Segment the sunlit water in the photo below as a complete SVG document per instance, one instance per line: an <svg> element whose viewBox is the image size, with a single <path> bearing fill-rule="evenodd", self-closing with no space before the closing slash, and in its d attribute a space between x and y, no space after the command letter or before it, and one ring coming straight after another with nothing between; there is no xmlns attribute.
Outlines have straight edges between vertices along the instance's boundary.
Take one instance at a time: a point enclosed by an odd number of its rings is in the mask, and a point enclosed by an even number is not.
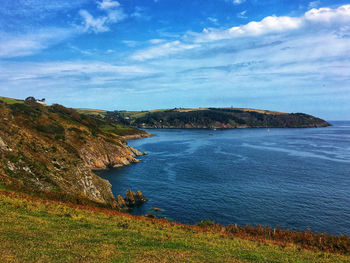
<svg viewBox="0 0 350 263"><path fill-rule="evenodd" d="M294 229L304 229L309 226L313 231L350 234L350 122L333 122L334 126L325 128L299 129L255 129L203 130L161 129L148 131L158 136L129 142L130 145L149 154L142 157L142 162L125 167L99 172L98 174L112 183L114 195L125 194L126 189L141 190L150 201L133 210L133 214L141 215L151 213L177 221L192 224L206 218L225 224L258 224L275 226L279 225ZM152 207L162 208L160 212L153 211Z"/></svg>

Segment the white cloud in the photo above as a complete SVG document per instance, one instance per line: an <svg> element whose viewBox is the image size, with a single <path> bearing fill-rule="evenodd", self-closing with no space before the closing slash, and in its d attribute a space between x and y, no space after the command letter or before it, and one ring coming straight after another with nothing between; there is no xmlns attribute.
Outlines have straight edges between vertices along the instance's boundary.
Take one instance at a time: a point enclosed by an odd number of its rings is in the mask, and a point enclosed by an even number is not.
<svg viewBox="0 0 350 263"><path fill-rule="evenodd" d="M309 9L316 8L321 4L320 0L315 0L317 1L313 1L309 3L308 7Z"/></svg>
<svg viewBox="0 0 350 263"><path fill-rule="evenodd" d="M196 42L208 42L221 40L242 37L256 36L273 33L278 33L291 31L301 29L309 26L313 26L313 23L322 23L324 27L334 24L343 24L345 25L350 22L350 5L343 5L336 9L327 8L313 9L305 13L304 16L298 17L280 16L282 17L273 16L269 16L258 22L253 21L245 25L237 26L225 30L207 29L205 28L201 34L197 34Z"/></svg>
<svg viewBox="0 0 350 263"><path fill-rule="evenodd" d="M139 44L138 43L137 41L129 40L125 40L121 41L124 42L122 43L129 47L135 47Z"/></svg>
<svg viewBox="0 0 350 263"><path fill-rule="evenodd" d="M175 98L177 93L182 98L185 89L190 101L206 98L210 104L216 99L216 103L220 106L225 100L230 101L240 99L242 106L246 106L254 102L261 107L261 103L270 108L276 105L280 110L293 111L303 111L311 113L308 101L317 97L319 103L329 103L329 98L334 98L338 93L340 97L350 98L349 80L350 72L349 56L350 52L350 28L347 23L346 6L341 8L314 11L312 18L306 13L299 17L269 17L257 22L251 22L241 26L230 28L226 30L210 29L206 32L197 34L186 34L178 39L182 40L155 45L143 50L139 50L132 55L133 59L141 61L156 72L160 72L165 77L154 79L147 79L138 81L137 86L147 87L149 91L166 86ZM296 100L304 101L303 105L295 105ZM342 102L342 107L349 108L346 104ZM338 35L338 31L342 31L343 37ZM331 13L331 19L324 19L324 16L329 17ZM202 95L197 98L198 91ZM213 36L208 39L207 35Z"/></svg>
<svg viewBox="0 0 350 263"><path fill-rule="evenodd" d="M79 13L84 20L84 31L88 31L90 30L96 33L99 33L109 31L109 28L106 24L108 17L104 17L94 18L88 11L84 10L80 10L80 12Z"/></svg>
<svg viewBox="0 0 350 263"><path fill-rule="evenodd" d="M214 17L208 17L207 19L214 24L217 24L218 23L218 19Z"/></svg>
<svg viewBox="0 0 350 263"><path fill-rule="evenodd" d="M24 56L31 55L45 49L54 44L57 44L71 36L74 32L70 30L59 28L48 28L46 29L31 33L17 35L4 33L5 32L0 33L0 58L7 58Z"/></svg>
<svg viewBox="0 0 350 263"><path fill-rule="evenodd" d="M237 16L238 18L242 18L245 19L249 17L246 16L247 10L245 10L243 11L238 13Z"/></svg>
<svg viewBox="0 0 350 263"><path fill-rule="evenodd" d="M110 30L110 25L119 22L123 20L127 17L123 10L120 6L119 2L115 1L107 0L103 0L102 2L98 2L98 7L107 14L97 17L96 18L92 15L86 10L80 10L79 14L80 14L83 19L83 30L86 32L91 31L95 33L100 33L105 32Z"/></svg>
<svg viewBox="0 0 350 263"><path fill-rule="evenodd" d="M233 0L233 3L236 5L238 5L243 3L247 0Z"/></svg>
<svg viewBox="0 0 350 263"><path fill-rule="evenodd" d="M165 40L163 39L152 39L148 41L152 44L159 44L165 42Z"/></svg>
<svg viewBox="0 0 350 263"><path fill-rule="evenodd" d="M343 5L336 9L326 8L315 9L315 8L305 13L305 19L312 22L331 23L349 23L350 21L350 5Z"/></svg>
<svg viewBox="0 0 350 263"><path fill-rule="evenodd" d="M246 38L248 37L253 38L261 37L267 35L276 35L296 33L309 30L314 31L319 31L330 26L336 25L336 30L331 32L338 32L339 35L349 35L350 27L348 25L350 21L350 5L345 5L335 9L327 8L313 9L307 12L302 16L298 17L280 16L269 16L257 22L253 21L244 25L232 27L224 30L212 28L205 28L202 33L190 33L182 36L182 39L186 39L186 43L180 40L169 42L159 45L157 42L151 43L156 45L145 49L137 51L131 55L131 59L141 61L163 57L189 50L201 48L204 43L209 43L213 42L218 43L223 40ZM240 15L245 15L247 11L243 11Z"/></svg>
<svg viewBox="0 0 350 263"><path fill-rule="evenodd" d="M179 41L172 41L161 45L155 46L142 50L135 52L131 57L131 59L135 60L142 61L159 57L163 57L166 56L182 51L193 49L200 46L197 44L185 44Z"/></svg>
<svg viewBox="0 0 350 263"><path fill-rule="evenodd" d="M152 18L151 16L146 13L148 13L146 8L138 6L136 6L133 13L129 15L131 16L129 17L132 17L136 19L149 20Z"/></svg>
<svg viewBox="0 0 350 263"><path fill-rule="evenodd" d="M207 42L220 40L240 37L255 36L261 35L269 33L274 33L297 29L302 25L302 21L298 18L288 17L287 16L281 17L269 16L258 22L253 21L245 25L233 27L226 30L204 29L202 34L198 34L196 40L198 42Z"/></svg>
<svg viewBox="0 0 350 263"><path fill-rule="evenodd" d="M120 80L140 76L145 76L152 74L152 70L136 65L122 66L101 62L93 61L89 61L89 63L82 61L64 62L55 61L51 62L24 62L20 63L14 62L7 62L0 63L0 77L1 83L10 83L9 86L16 85L20 85L31 82L53 85L58 81L63 82L68 79L70 79L72 85L80 84L78 85L90 85L92 81L102 84L112 80Z"/></svg>
<svg viewBox="0 0 350 263"><path fill-rule="evenodd" d="M98 2L98 5L100 9L111 9L116 8L120 6L120 3L116 1L106 0L101 1L103 2Z"/></svg>

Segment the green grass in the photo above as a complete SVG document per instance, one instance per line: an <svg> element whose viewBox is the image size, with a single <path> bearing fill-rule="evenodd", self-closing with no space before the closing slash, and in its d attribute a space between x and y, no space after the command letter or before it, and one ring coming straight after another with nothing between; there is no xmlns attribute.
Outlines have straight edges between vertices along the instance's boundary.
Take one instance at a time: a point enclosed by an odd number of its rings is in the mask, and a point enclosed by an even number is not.
<svg viewBox="0 0 350 263"><path fill-rule="evenodd" d="M163 112L168 110L166 109L157 109L159 110L154 110L139 112L133 112L133 114L129 115L131 118L137 118L144 117L146 114L154 112Z"/></svg>
<svg viewBox="0 0 350 263"><path fill-rule="evenodd" d="M107 112L108 111L103 110L91 109L74 109L79 113L83 114L96 115L105 116Z"/></svg>
<svg viewBox="0 0 350 263"><path fill-rule="evenodd" d="M4 185L0 183L0 190L10 190L10 188L5 185Z"/></svg>
<svg viewBox="0 0 350 263"><path fill-rule="evenodd" d="M0 248L1 262L350 262L350 256L331 254L315 251L299 249L294 246L281 247L273 244L251 241L224 236L217 232L203 231L198 228L157 220L114 213L88 210L82 207L70 206L61 203L26 197L8 192L0 191Z"/></svg>
<svg viewBox="0 0 350 263"><path fill-rule="evenodd" d="M143 133L139 130L135 128L128 126L117 124L108 124L100 126L101 130L108 132L111 132L121 136L128 135L141 134Z"/></svg>
<svg viewBox="0 0 350 263"><path fill-rule="evenodd" d="M23 100L19 100L5 97L1 97L0 95L0 101L2 101L6 103L12 105L10 104L23 103L25 102Z"/></svg>

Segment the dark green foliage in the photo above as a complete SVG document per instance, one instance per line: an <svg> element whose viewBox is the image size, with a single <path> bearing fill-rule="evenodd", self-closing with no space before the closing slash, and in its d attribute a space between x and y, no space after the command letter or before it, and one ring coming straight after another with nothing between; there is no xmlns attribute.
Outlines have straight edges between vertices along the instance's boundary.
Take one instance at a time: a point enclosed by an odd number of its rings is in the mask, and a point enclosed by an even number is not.
<svg viewBox="0 0 350 263"><path fill-rule="evenodd" d="M21 155L16 155L9 153L7 153L6 156L7 159L13 163L17 163L21 158Z"/></svg>
<svg viewBox="0 0 350 263"><path fill-rule="evenodd" d="M313 127L328 126L328 123L318 118L306 114L298 113L293 114L279 113L263 113L255 111L246 111L235 109L228 109L210 108L207 110L196 110L184 112L173 110L150 112L143 116L133 120L133 124L140 127L159 128L166 128L170 127L175 128L184 128L188 127L195 128L211 128L224 126L228 126L232 128L243 126L257 128L272 127L276 128Z"/></svg>
<svg viewBox="0 0 350 263"><path fill-rule="evenodd" d="M50 108L49 106L49 110L54 113L58 113L63 117L66 119L71 119L77 122L81 122L82 118L82 117L76 110L69 108L67 108L61 105L57 104L53 104Z"/></svg>
<svg viewBox="0 0 350 263"><path fill-rule="evenodd" d="M182 128L187 124L193 125L195 127L197 126L210 128L215 126L216 122L227 124L231 121L240 124L245 124L245 120L239 118L227 112L214 110L205 110L197 111L181 112L173 110L168 111L148 113L143 117L141 117L135 120L135 124L139 126L144 123L148 126L160 126L158 127L167 126L171 126L175 127Z"/></svg>
<svg viewBox="0 0 350 263"><path fill-rule="evenodd" d="M215 223L209 219L205 219L201 221L196 224L197 226L204 227L210 227L214 225L215 225Z"/></svg>
<svg viewBox="0 0 350 263"><path fill-rule="evenodd" d="M24 100L27 102L36 102L36 99L34 97L30 96L31 97L28 97Z"/></svg>
<svg viewBox="0 0 350 263"><path fill-rule="evenodd" d="M15 115L23 115L27 117L35 118L40 117L44 110L44 106L38 103L30 101L26 101L25 103L18 103L9 105L10 108L14 116Z"/></svg>
<svg viewBox="0 0 350 263"><path fill-rule="evenodd" d="M55 140L64 141L65 141L65 136L62 134L58 134L56 135L55 136Z"/></svg>
<svg viewBox="0 0 350 263"><path fill-rule="evenodd" d="M125 125L130 125L130 121L129 119L125 119L124 115L120 112L118 111L115 111L111 112L107 112L106 115L106 119L111 119L120 124Z"/></svg>
<svg viewBox="0 0 350 263"><path fill-rule="evenodd" d="M37 131L42 132L40 133L54 134L58 135L64 134L65 129L61 126L56 124L57 125L50 124L48 125L37 125L36 127Z"/></svg>
<svg viewBox="0 0 350 263"><path fill-rule="evenodd" d="M83 132L83 131L75 127L68 128L69 131L72 131L78 134L82 134Z"/></svg>

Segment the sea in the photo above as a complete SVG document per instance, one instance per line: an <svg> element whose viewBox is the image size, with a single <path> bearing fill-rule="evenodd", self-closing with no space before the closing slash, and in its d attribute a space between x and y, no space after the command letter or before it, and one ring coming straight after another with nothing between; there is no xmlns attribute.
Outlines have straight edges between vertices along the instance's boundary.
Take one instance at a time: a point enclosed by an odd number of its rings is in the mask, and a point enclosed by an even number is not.
<svg viewBox="0 0 350 263"><path fill-rule="evenodd" d="M150 200L130 212L135 215L153 214L158 217L193 225L205 218L223 224L278 226L294 230L305 230L309 228L313 231L350 235L350 121L333 121L331 127L317 128L293 128L225 129L221 130L197 129L151 129L146 131L157 135L151 138L129 141L129 145L148 154L141 157L142 161L128 166L96 172L102 177L108 180L112 185L113 193L125 195L127 189L134 191L140 190ZM160 212L153 209L159 208Z"/></svg>

